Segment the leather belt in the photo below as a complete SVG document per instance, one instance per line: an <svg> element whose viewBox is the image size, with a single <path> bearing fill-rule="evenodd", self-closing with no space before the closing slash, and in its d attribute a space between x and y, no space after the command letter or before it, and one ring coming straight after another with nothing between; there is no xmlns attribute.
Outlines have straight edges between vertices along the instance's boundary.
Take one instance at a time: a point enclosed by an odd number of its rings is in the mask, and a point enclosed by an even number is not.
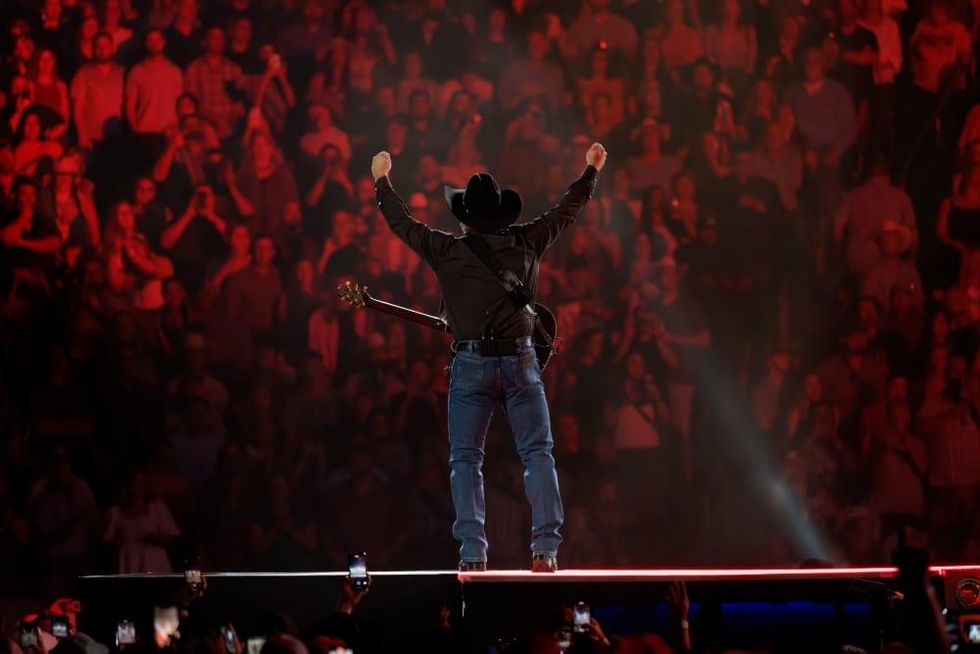
<svg viewBox="0 0 980 654"><path fill-rule="evenodd" d="M529 336L516 339L499 339L454 341L452 347L453 353L464 352L476 354L487 357L516 356L529 350L532 346L532 340Z"/></svg>

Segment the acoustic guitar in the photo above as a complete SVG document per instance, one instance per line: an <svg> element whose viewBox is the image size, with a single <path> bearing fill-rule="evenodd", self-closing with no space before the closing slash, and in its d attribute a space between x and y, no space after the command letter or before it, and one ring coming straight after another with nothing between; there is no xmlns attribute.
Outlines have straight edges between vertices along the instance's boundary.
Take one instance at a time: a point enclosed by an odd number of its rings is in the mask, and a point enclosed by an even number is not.
<svg viewBox="0 0 980 654"><path fill-rule="evenodd" d="M338 286L337 294L340 299L357 308L369 308L433 329L449 333L449 325L443 317L428 314L372 297L367 288L350 281L345 281ZM562 341L557 334L557 323L553 312L542 304L535 304L534 309L537 315L532 340L536 357L543 371L553 357L560 352Z"/></svg>

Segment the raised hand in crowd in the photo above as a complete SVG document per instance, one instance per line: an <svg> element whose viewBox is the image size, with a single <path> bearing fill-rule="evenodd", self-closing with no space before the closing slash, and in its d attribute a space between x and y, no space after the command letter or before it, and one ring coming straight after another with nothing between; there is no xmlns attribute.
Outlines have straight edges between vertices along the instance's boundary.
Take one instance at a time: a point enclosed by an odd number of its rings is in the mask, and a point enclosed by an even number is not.
<svg viewBox="0 0 980 654"><path fill-rule="evenodd" d="M690 602L687 592L686 583L682 581L674 581L669 584L666 596L671 625L675 635L677 648L682 652L692 652L692 644L690 632L689 616Z"/></svg>
<svg viewBox="0 0 980 654"><path fill-rule="evenodd" d="M341 592L337 608L338 613L352 614L357 605L364 599L369 592L373 583L373 579L369 576L367 586L362 589L355 589L350 578L347 577L343 579L341 586Z"/></svg>

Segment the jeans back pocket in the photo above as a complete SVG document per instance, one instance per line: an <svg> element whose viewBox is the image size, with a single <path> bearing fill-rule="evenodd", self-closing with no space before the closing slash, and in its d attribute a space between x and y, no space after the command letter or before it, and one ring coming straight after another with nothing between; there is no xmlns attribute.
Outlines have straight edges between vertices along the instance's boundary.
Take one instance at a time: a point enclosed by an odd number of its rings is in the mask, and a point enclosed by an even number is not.
<svg viewBox="0 0 980 654"><path fill-rule="evenodd" d="M513 359L515 384L520 388L526 388L541 382L541 371L536 357L533 351L531 352L526 352Z"/></svg>
<svg viewBox="0 0 980 654"><path fill-rule="evenodd" d="M459 353L453 358L450 377L450 384L452 388L471 390L479 389L484 385L485 369L486 361L479 357L465 353Z"/></svg>

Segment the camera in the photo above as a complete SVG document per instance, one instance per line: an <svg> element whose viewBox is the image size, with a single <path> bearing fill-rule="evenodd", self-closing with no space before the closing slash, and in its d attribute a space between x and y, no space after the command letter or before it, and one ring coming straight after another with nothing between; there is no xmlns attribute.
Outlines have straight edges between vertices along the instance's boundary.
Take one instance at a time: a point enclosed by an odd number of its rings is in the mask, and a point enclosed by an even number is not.
<svg viewBox="0 0 980 654"><path fill-rule="evenodd" d="M51 631L52 635L59 639L67 637L69 634L69 623L67 617L63 616L51 616Z"/></svg>
<svg viewBox="0 0 980 654"><path fill-rule="evenodd" d="M20 627L20 645L22 649L37 647L39 642L38 631L38 627L36 622L32 622L28 623L22 623Z"/></svg>
<svg viewBox="0 0 980 654"><path fill-rule="evenodd" d="M221 628L222 640L224 644L225 650L228 654L236 654L237 650L236 645L236 633L233 625L227 624Z"/></svg>
<svg viewBox="0 0 980 654"><path fill-rule="evenodd" d="M590 609L589 605L584 602L579 602L574 606L573 613L573 629L575 634L585 634L589 633L591 620Z"/></svg>
<svg viewBox="0 0 980 654"><path fill-rule="evenodd" d="M352 588L359 591L367 588L369 584L369 579L367 571L367 557L366 553L353 553L348 555L349 571L349 576Z"/></svg>
<svg viewBox="0 0 980 654"><path fill-rule="evenodd" d="M117 648L121 649L125 647L136 643L136 632L135 625L127 620L123 620L117 623L115 635L115 643Z"/></svg>

